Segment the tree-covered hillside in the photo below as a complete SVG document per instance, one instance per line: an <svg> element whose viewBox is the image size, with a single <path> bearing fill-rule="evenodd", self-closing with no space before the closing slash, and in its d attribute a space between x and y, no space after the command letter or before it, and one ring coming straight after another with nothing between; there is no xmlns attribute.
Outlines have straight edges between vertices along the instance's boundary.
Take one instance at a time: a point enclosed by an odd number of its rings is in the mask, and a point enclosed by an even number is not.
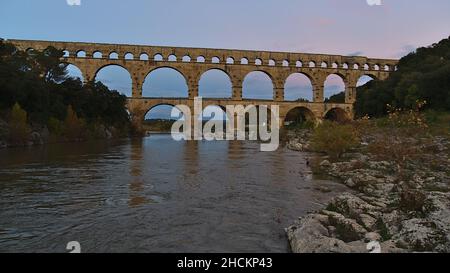
<svg viewBox="0 0 450 273"><path fill-rule="evenodd" d="M397 109L408 109L415 108L418 102L426 102L425 109L431 109L441 111L450 111L450 37L430 46L419 48L414 52L404 57L399 61L398 68L386 81L372 81L357 89L357 100L355 106L356 116L361 117L367 115L374 117L383 116L388 112L388 104Z"/></svg>

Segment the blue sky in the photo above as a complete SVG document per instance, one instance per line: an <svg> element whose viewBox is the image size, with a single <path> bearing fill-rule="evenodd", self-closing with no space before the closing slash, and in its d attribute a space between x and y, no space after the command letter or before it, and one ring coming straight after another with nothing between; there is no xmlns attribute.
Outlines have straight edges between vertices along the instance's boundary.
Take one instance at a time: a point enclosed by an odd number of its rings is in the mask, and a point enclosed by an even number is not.
<svg viewBox="0 0 450 273"><path fill-rule="evenodd" d="M420 46L429 45L450 35L450 0L382 0L382 6L369 6L366 0L159 0L81 0L81 5L75 6L68 5L68 0L0 0L0 37L5 38L98 42L199 47L286 51L353 55L361 55L384 58L398 58ZM112 69L103 73L103 80L109 85L126 93L127 79L120 71ZM156 92L162 92L169 89L181 89L183 86L163 86L168 78L175 79L176 75L170 71L157 76L147 87ZM205 82L206 93L224 92L228 85L218 73ZM308 96L307 91L308 82L298 79L289 84L294 97L299 96ZM254 90L247 90L255 95L267 92L262 90L268 86L260 74L249 80ZM339 81L333 79L325 93L330 94L341 88Z"/></svg>

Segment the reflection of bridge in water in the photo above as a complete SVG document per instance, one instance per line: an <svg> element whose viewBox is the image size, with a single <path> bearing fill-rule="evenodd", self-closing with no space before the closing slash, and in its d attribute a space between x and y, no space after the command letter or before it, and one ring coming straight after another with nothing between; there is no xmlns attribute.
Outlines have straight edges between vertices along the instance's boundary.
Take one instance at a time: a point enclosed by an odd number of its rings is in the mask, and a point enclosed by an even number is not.
<svg viewBox="0 0 450 273"><path fill-rule="evenodd" d="M218 99L203 99L203 107L214 105L222 108L226 105L265 105L270 106L275 104L280 106L280 124L284 124L286 117L291 116L292 111L308 119L315 121L328 117L332 117L336 119L352 118L358 80L364 75L379 79L386 79L396 68L397 60L366 58L368 57L260 51L194 48L128 45L68 42L8 40L20 49L25 50L42 50L52 46L65 52L63 62L75 65L81 70L85 82L95 79L96 75L102 68L112 65L121 66L130 73L132 80L132 95L128 100L128 107L135 124L140 126L147 112L158 105L173 105L183 104L193 108L194 98L198 96L199 82L202 75L209 70L216 69L223 71L228 75L232 84L232 94L230 98ZM142 97L142 86L147 75L151 72L162 67L175 69L183 75L186 81L189 93L187 98L150 98ZM273 86L273 100L242 99L242 87L245 77L250 73L255 71L262 71L271 78ZM294 73L301 73L310 79L313 89L313 102L284 101L284 88L287 78ZM345 82L345 103L324 103L324 83L328 76L333 74L338 75Z"/></svg>

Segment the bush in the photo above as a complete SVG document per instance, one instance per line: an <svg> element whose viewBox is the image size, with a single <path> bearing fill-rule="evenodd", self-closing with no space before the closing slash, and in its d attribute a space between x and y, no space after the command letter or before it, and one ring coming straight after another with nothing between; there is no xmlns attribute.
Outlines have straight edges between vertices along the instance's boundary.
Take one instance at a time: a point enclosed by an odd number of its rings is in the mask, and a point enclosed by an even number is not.
<svg viewBox="0 0 450 273"><path fill-rule="evenodd" d="M316 128L313 133L312 140L312 147L315 151L320 152L325 152L331 157L335 159L340 158L342 155L344 153L350 149L356 147L359 143L359 139L356 131L354 127L350 124L346 124L346 125L328 121L325 121Z"/></svg>
<svg viewBox="0 0 450 273"><path fill-rule="evenodd" d="M10 114L9 125L9 141L14 144L18 144L23 145L28 141L30 132L30 128L27 122L27 115L26 111L22 109L20 105L17 102L13 107Z"/></svg>
<svg viewBox="0 0 450 273"><path fill-rule="evenodd" d="M84 120L80 119L77 115L73 109L71 105L69 105L67 109L67 114L66 118L64 122L64 135L69 139L83 139L85 135L85 124Z"/></svg>
<svg viewBox="0 0 450 273"><path fill-rule="evenodd" d="M50 132L51 133L56 136L62 136L63 134L64 125L63 122L53 117L51 117L48 122L48 128Z"/></svg>

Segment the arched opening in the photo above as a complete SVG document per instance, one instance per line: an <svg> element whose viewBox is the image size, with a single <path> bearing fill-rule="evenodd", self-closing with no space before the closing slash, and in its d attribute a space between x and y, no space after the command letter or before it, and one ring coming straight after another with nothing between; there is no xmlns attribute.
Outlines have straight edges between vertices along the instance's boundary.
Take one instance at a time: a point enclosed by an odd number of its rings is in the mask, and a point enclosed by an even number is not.
<svg viewBox="0 0 450 273"><path fill-rule="evenodd" d="M353 67L353 69L358 70L359 68L359 64L354 64Z"/></svg>
<svg viewBox="0 0 450 273"><path fill-rule="evenodd" d="M209 105L204 108L201 115L197 118L202 121L202 128L205 128L205 124L209 121L214 121L219 124L220 124L221 130L222 132L226 132L226 122L228 119L226 112L226 109L222 106L213 105ZM215 124L211 129L212 134L213 133L217 132L218 128L217 129Z"/></svg>
<svg viewBox="0 0 450 273"><path fill-rule="evenodd" d="M29 55L34 55L36 52L37 51L33 48L28 48L24 51Z"/></svg>
<svg viewBox="0 0 450 273"><path fill-rule="evenodd" d="M349 69L349 67L348 63L343 63L342 68L345 69Z"/></svg>
<svg viewBox="0 0 450 273"><path fill-rule="evenodd" d="M200 63L204 63L205 61L205 57L203 56L198 56L197 58L197 62Z"/></svg>
<svg viewBox="0 0 450 273"><path fill-rule="evenodd" d="M185 55L184 57L183 55L182 62L191 62L191 57L189 55Z"/></svg>
<svg viewBox="0 0 450 273"><path fill-rule="evenodd" d="M316 66L315 62L311 61L310 63L309 61L309 66L310 68L314 68Z"/></svg>
<svg viewBox="0 0 450 273"><path fill-rule="evenodd" d="M115 90L124 95L128 97L132 97L132 79L130 73L124 68L118 65L108 65L98 70L95 77L95 81L101 82L111 90Z"/></svg>
<svg viewBox="0 0 450 273"><path fill-rule="evenodd" d="M220 59L218 57L214 57L211 59L211 63L217 63L215 64L220 63Z"/></svg>
<svg viewBox="0 0 450 273"><path fill-rule="evenodd" d="M97 51L93 53L93 58L97 59L101 59L103 57L101 52Z"/></svg>
<svg viewBox="0 0 450 273"><path fill-rule="evenodd" d="M324 118L331 121L342 123L348 122L350 119L345 111L346 110L344 110L340 108L332 108L334 109L330 109L326 114Z"/></svg>
<svg viewBox="0 0 450 273"><path fill-rule="evenodd" d="M143 53L141 54L139 59L143 61L148 61L149 59L149 55L145 53Z"/></svg>
<svg viewBox="0 0 450 273"><path fill-rule="evenodd" d="M289 61L287 60L283 60L282 65L284 67L288 67L289 65Z"/></svg>
<svg viewBox="0 0 450 273"><path fill-rule="evenodd" d="M221 70L217 69L212 69L202 74L199 83L199 96L206 98L232 98L232 83L230 78L227 73Z"/></svg>
<svg viewBox="0 0 450 273"><path fill-rule="evenodd" d="M289 101L309 102L313 100L313 88L312 83L309 77L302 73L292 73L286 80L284 87L284 100Z"/></svg>
<svg viewBox="0 0 450 273"><path fill-rule="evenodd" d="M340 75L334 74L332 74L327 77L325 82L324 85L324 96L325 102L330 103L344 103L345 101L345 84L343 79Z"/></svg>
<svg viewBox="0 0 450 273"><path fill-rule="evenodd" d="M245 58L242 58L240 63L246 65L248 65L248 59L244 57Z"/></svg>
<svg viewBox="0 0 450 273"><path fill-rule="evenodd" d="M390 71L390 66L389 65L385 65L384 68L385 71Z"/></svg>
<svg viewBox="0 0 450 273"><path fill-rule="evenodd" d="M334 62L332 65L333 70L334 69L337 69L339 67L338 63Z"/></svg>
<svg viewBox="0 0 450 273"><path fill-rule="evenodd" d="M134 55L131 53L126 53L124 57L126 61L127 60L134 60Z"/></svg>
<svg viewBox="0 0 450 273"><path fill-rule="evenodd" d="M111 54L110 52L109 59L119 59L119 57L118 53L114 52L112 52Z"/></svg>
<svg viewBox="0 0 450 273"><path fill-rule="evenodd" d="M364 86L366 84L371 81L375 79L373 76L368 75L364 75L362 76L358 79L356 87Z"/></svg>
<svg viewBox="0 0 450 273"><path fill-rule="evenodd" d="M76 66L71 64L67 64L66 69L66 74L68 78L75 79L79 79L82 83L84 80L83 75L81 70Z"/></svg>
<svg viewBox="0 0 450 273"><path fill-rule="evenodd" d="M267 73L260 71L253 71L246 75L243 82L242 97L246 99L263 99L272 100L274 96L273 95L273 85L271 77Z"/></svg>
<svg viewBox="0 0 450 273"><path fill-rule="evenodd" d="M63 57L68 58L66 57L70 57L70 52L68 50L64 50L63 53Z"/></svg>
<svg viewBox="0 0 450 273"><path fill-rule="evenodd" d="M268 65L271 66L275 66L276 64L275 60L271 59L268 61Z"/></svg>
<svg viewBox="0 0 450 273"><path fill-rule="evenodd" d="M371 67L367 64L364 64L363 69L365 70L369 70L370 68Z"/></svg>
<svg viewBox="0 0 450 273"><path fill-rule="evenodd" d="M262 65L262 60L258 58L255 60L255 65Z"/></svg>
<svg viewBox="0 0 450 273"><path fill-rule="evenodd" d="M82 50L76 52L78 53L76 54L77 58L85 58L86 56L86 52Z"/></svg>
<svg viewBox="0 0 450 273"><path fill-rule="evenodd" d="M156 61L163 61L163 56L160 54L155 54L153 58L155 62Z"/></svg>
<svg viewBox="0 0 450 273"><path fill-rule="evenodd" d="M374 70L379 71L380 70L380 66L377 64L374 65Z"/></svg>
<svg viewBox="0 0 450 273"><path fill-rule="evenodd" d="M225 107L217 105L208 105L203 109L201 117L198 118L200 119L200 118L204 121L207 121L212 119L215 120L225 121L228 119L227 116Z"/></svg>
<svg viewBox="0 0 450 273"><path fill-rule="evenodd" d="M304 64L300 61L296 61L296 67L302 67L303 65Z"/></svg>
<svg viewBox="0 0 450 273"><path fill-rule="evenodd" d="M171 62L176 62L177 60L177 56L173 54L171 54L170 56L169 54L168 61Z"/></svg>
<svg viewBox="0 0 450 273"><path fill-rule="evenodd" d="M322 62L321 64L321 68L327 68L328 66L329 65L325 62Z"/></svg>
<svg viewBox="0 0 450 273"><path fill-rule="evenodd" d="M234 58L230 57L229 56L226 60L226 63L229 64L234 64Z"/></svg>
<svg viewBox="0 0 450 273"><path fill-rule="evenodd" d="M143 123L143 127L144 131L149 132L170 132L173 124L176 120L184 119L183 113L177 108L173 105L167 104L160 104L151 108L146 114ZM175 113L172 116L172 111Z"/></svg>
<svg viewBox="0 0 450 273"><path fill-rule="evenodd" d="M285 118L284 123L283 125L288 128L310 128L314 126L315 124L315 117L312 111L305 107L296 107L288 111Z"/></svg>
<svg viewBox="0 0 450 273"><path fill-rule="evenodd" d="M162 67L163 68L158 68L150 72L146 77L143 84L143 97L153 97L176 98L188 98L188 86L185 77L178 71L172 68Z"/></svg>

